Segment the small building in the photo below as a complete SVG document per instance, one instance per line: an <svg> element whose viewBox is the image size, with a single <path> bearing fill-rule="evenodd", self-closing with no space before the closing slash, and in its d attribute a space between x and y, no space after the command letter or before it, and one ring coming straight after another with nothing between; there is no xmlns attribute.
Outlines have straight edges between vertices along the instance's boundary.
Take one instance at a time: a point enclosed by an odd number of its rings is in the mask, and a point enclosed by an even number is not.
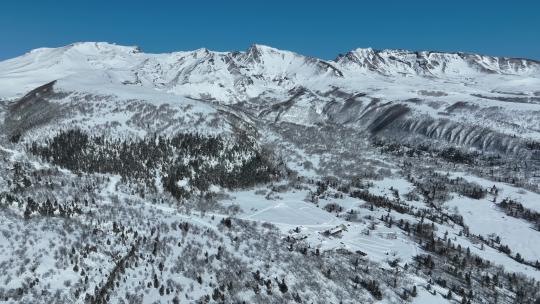
<svg viewBox="0 0 540 304"><path fill-rule="evenodd" d="M331 229L324 231L324 235L327 236L332 236L337 237L341 236L341 235L343 231L347 231L347 229L346 225L342 224Z"/></svg>

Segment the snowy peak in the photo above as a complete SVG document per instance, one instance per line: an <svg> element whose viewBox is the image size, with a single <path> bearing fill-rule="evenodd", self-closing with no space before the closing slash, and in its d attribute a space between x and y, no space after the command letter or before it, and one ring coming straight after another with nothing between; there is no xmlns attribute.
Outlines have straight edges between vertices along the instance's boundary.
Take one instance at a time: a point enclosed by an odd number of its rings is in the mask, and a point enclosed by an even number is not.
<svg viewBox="0 0 540 304"><path fill-rule="evenodd" d="M82 59L89 58L94 58L99 59L131 56L142 52L138 46L121 46L104 42L78 42L63 47L55 48L41 48L33 50L21 57L28 57L32 59L47 59L47 57L54 57L54 59L58 60L69 57Z"/></svg>
<svg viewBox="0 0 540 304"><path fill-rule="evenodd" d="M271 78L282 77L306 79L319 76L340 77L341 73L337 69L327 62L323 60L306 56L289 51L281 50L263 45L254 44L245 52L240 55L244 57L242 63L248 67L262 72Z"/></svg>
<svg viewBox="0 0 540 304"><path fill-rule="evenodd" d="M16 58L0 62L0 97L8 98L19 96L36 87L54 80L85 78L98 81L95 86L102 84L123 86L132 85L179 95L231 103L253 99L265 94L286 96L291 89L301 87L316 91L325 91L334 86L356 86L360 77L383 76L382 80L393 82L393 77L408 76L447 79L460 79L486 75L514 75L540 78L540 63L531 60L484 56L472 54L431 52L414 52L403 50L392 50L356 49L332 61L328 61L255 43L243 52L217 52L202 48L198 50L160 54L143 53L138 47L117 45L103 42L80 42L57 48L40 48Z"/></svg>
<svg viewBox="0 0 540 304"><path fill-rule="evenodd" d="M103 54L119 53L128 54L133 54L140 53L141 49L137 46L122 46L105 42L78 42L65 47L70 49L75 50L84 54L92 55Z"/></svg>
<svg viewBox="0 0 540 304"><path fill-rule="evenodd" d="M276 56L281 58L285 57L285 51L281 51L277 49L268 46L256 44L253 44L246 50L245 55L244 53L246 62L263 63L264 57L269 57Z"/></svg>
<svg viewBox="0 0 540 304"><path fill-rule="evenodd" d="M404 50L394 50L390 49L382 50L375 50L371 48L364 49L360 48L339 56L335 61L339 65L350 71L359 70L376 72L388 76L402 74L410 74L422 76L434 76L441 77L446 75L487 74L532 75L538 75L540 72L540 63L533 60L514 58L486 56L477 54L422 51L415 52Z"/></svg>
<svg viewBox="0 0 540 304"><path fill-rule="evenodd" d="M48 69L50 73L55 66L55 70L67 72L84 69L126 68L136 57L140 55L140 49L137 47L119 46L103 42L84 42L82 43L76 43L57 48L40 48L31 51L22 56L1 62L0 67L4 73L17 72L27 72Z"/></svg>

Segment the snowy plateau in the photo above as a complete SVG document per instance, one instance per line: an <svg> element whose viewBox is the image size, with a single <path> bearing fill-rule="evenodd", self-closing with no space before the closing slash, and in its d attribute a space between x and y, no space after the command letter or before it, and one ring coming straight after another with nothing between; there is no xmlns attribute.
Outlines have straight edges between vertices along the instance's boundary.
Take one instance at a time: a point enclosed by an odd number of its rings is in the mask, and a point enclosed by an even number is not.
<svg viewBox="0 0 540 304"><path fill-rule="evenodd" d="M216 52L205 49L163 54L144 53L140 48L85 41L58 48L41 48L0 63L0 303L528 303L540 303L540 63L534 60L424 51L356 49L329 61L255 44L245 51Z"/></svg>

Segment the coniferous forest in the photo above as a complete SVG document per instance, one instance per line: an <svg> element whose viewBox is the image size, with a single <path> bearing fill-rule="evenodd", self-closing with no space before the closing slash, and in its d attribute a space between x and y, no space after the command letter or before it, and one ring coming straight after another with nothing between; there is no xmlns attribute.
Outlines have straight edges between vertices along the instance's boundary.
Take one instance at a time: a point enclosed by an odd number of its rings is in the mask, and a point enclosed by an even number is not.
<svg viewBox="0 0 540 304"><path fill-rule="evenodd" d="M214 136L188 133L177 134L171 138L155 136L133 141L116 139L110 140L100 136L91 136L80 130L62 131L44 144L33 143L29 149L33 154L38 155L47 161L77 172L118 174L126 179L151 185L155 184L157 176L162 172L161 182L163 187L178 199L189 198L194 190L205 193L212 184L229 189L243 188L271 181L279 175L278 168L270 161L271 155L248 140L227 140L218 135ZM178 181L184 181L185 185L181 185Z"/></svg>

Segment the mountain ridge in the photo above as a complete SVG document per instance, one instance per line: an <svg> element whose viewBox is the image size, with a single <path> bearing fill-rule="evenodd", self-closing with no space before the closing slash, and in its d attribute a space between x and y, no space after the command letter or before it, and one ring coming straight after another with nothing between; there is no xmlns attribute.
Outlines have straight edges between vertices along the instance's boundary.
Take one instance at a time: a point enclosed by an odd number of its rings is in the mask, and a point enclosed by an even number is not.
<svg viewBox="0 0 540 304"><path fill-rule="evenodd" d="M343 54L343 53L338 54L332 59L325 59L309 55L302 55L301 53L284 49L280 49L266 44L257 43L253 43L244 51L239 50L221 51L217 51L202 47L198 49L190 50L182 50L167 52L145 52L139 45L124 45L103 41L80 41L57 47L42 47L33 49L19 56L17 56L0 60L0 62L9 60L23 56L27 54L47 50L52 50L77 46L92 45L110 46L127 49L132 49L134 52L157 55L161 55L179 53L193 53L200 50L215 53L219 53L223 54L232 53L248 52L250 48L257 47L271 49L277 51L288 52L298 54L307 57L316 58L325 61L336 61L341 57L348 53L362 50L366 51L370 51L378 53L383 52L402 52L418 54L424 53L431 54L466 55L476 55L482 57L486 57L519 60L523 60L535 63L540 64L540 60L531 58L516 56L504 56L492 55L484 53L479 53L467 51L445 51L433 49L425 50L413 50L402 48L384 48L362 47L355 48Z"/></svg>
<svg viewBox="0 0 540 304"><path fill-rule="evenodd" d="M540 71L540 61L531 59L521 58L490 56L464 52L414 51L399 49L385 49L379 50L371 48L356 48L331 60L326 60L260 44L253 44L244 51L217 52L204 48L191 51L178 51L166 53L144 53L138 46L124 46L103 42L79 42L56 48L41 48L35 49L21 56L1 61L0 66L15 62L29 56L36 56L40 59L45 56L70 56L72 52L78 52L80 57L102 55L107 57L108 59L129 56L132 61L139 55L147 59L153 59L160 58L169 61L189 56L198 59L206 57L236 59L241 63L248 64L266 64L260 61L265 57L269 60L273 56L283 59L290 58L300 58L307 62L319 62L336 70L351 68L350 63L356 63L362 68L366 68L370 71L376 71L380 68L383 72L390 69L390 65L398 69L398 72L408 72L422 74L419 70L414 71L415 66L428 64L433 68L440 64L438 61L464 61L470 65L475 65L479 72L504 74L509 73L521 74L527 72L527 67L532 70L528 72L533 76ZM403 64L413 69L408 71L404 70Z"/></svg>

